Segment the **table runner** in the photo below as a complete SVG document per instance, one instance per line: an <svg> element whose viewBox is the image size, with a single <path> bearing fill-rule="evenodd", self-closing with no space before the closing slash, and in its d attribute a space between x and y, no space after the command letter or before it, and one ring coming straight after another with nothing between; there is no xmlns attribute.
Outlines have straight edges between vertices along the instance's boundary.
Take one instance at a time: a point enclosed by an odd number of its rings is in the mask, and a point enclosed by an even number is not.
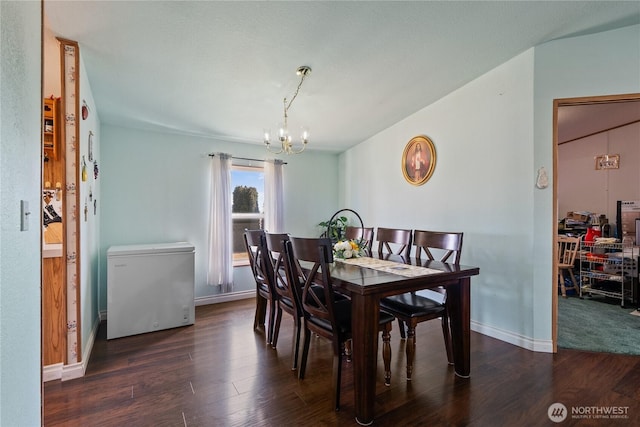
<svg viewBox="0 0 640 427"><path fill-rule="evenodd" d="M442 273L442 271L435 269L390 261L367 257L357 257L359 258L341 259L336 258L335 260L345 263L380 271L400 275L407 277L413 277L439 273Z"/></svg>

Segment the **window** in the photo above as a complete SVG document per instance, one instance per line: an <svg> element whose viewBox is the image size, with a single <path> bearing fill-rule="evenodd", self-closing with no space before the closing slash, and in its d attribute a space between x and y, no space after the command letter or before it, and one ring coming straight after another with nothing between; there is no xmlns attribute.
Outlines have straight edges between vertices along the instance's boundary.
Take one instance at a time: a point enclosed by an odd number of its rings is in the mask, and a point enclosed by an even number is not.
<svg viewBox="0 0 640 427"><path fill-rule="evenodd" d="M233 165L231 170L232 204L233 240L233 254L234 266L247 265L249 262L244 243L243 233L245 229L260 229L264 228L264 169L261 167L254 167Z"/></svg>

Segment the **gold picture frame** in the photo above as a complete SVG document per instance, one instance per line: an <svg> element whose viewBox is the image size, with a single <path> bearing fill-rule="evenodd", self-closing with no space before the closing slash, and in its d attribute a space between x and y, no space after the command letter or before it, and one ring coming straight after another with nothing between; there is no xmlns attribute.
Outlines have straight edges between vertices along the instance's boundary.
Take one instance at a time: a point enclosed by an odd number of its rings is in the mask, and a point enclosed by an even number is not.
<svg viewBox="0 0 640 427"><path fill-rule="evenodd" d="M604 154L606 155L596 156L595 159L595 170L612 169L619 169L620 154L612 155Z"/></svg>
<svg viewBox="0 0 640 427"><path fill-rule="evenodd" d="M429 180L435 170L436 160L436 153L434 145L431 139L425 136L415 136L406 145L402 156L401 167L405 180L411 184L417 186L422 185Z"/></svg>

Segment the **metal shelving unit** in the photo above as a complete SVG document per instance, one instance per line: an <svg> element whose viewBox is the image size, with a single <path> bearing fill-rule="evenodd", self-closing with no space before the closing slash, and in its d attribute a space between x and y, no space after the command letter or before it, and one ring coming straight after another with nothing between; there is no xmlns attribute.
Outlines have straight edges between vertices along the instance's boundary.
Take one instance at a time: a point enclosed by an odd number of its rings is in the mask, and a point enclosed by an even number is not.
<svg viewBox="0 0 640 427"><path fill-rule="evenodd" d="M637 263L638 255L638 247L631 246L615 243L581 242L580 259L580 275L581 279L580 294L581 299L586 294L590 295L595 294L622 300L620 305L624 308L625 300L634 301L634 278L638 277Z"/></svg>

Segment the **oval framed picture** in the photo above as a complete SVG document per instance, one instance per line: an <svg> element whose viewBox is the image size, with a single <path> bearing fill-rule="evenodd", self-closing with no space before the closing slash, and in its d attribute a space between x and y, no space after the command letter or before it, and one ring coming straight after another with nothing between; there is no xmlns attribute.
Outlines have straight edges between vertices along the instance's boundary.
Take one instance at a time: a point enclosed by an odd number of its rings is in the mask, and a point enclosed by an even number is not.
<svg viewBox="0 0 640 427"><path fill-rule="evenodd" d="M430 138L423 136L415 136L407 144L402 155L401 166L404 177L410 184L418 186L423 184L429 180L434 171L436 163L436 154L434 145Z"/></svg>

